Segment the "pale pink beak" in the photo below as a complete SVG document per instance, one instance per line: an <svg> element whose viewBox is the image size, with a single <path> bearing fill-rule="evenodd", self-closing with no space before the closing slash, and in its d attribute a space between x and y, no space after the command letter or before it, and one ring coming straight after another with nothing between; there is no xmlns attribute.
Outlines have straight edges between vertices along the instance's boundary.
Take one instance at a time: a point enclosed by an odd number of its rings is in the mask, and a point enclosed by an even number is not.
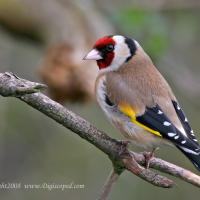
<svg viewBox="0 0 200 200"><path fill-rule="evenodd" d="M100 54L98 50L94 49L93 49L82 59L85 60L99 60L104 58L100 55Z"/></svg>

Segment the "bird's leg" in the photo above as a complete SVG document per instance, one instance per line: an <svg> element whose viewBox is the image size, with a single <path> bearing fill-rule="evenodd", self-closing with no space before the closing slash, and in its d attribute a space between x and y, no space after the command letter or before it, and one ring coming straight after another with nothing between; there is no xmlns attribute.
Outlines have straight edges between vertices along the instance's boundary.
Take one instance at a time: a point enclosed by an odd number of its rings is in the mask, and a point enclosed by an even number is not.
<svg viewBox="0 0 200 200"><path fill-rule="evenodd" d="M156 148L152 148L154 149L150 152L144 152L143 154L145 158L145 168L148 169L149 168L150 160L154 157L155 151L159 149L157 146Z"/></svg>

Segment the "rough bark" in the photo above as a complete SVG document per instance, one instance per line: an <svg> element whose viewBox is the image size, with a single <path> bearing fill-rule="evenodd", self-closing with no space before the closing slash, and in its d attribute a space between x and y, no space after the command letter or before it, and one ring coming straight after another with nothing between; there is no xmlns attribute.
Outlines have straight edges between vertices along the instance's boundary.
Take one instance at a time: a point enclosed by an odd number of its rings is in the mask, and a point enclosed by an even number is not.
<svg viewBox="0 0 200 200"><path fill-rule="evenodd" d="M117 176L121 174L125 170L127 170L141 178L146 181L156 186L167 188L174 186L174 182L168 178L164 176L158 174L150 169L151 168L171 175L179 178L200 188L200 176L197 175L185 169L178 166L155 157L150 161L149 169L144 168L145 164L145 156L141 153L137 153L130 151L127 147L127 143L110 138L107 134L100 130L95 127L87 121L79 116L43 94L39 91L47 86L39 83L35 83L27 80L22 79L11 73L5 72L7 73L0 73L0 95L7 97L12 96L17 98L23 101L34 108L43 113L47 116L51 118L89 142L106 154L112 162L114 171L111 175L107 182L108 188L104 188L103 192L108 195L112 187L112 183L116 181ZM106 199L105 194L103 199Z"/></svg>

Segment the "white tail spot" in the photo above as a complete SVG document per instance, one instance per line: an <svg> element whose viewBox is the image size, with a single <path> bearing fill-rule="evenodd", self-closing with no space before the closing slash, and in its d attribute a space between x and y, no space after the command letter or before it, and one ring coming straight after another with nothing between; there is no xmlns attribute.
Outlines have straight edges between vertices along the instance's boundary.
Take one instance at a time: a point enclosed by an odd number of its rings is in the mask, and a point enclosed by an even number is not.
<svg viewBox="0 0 200 200"><path fill-rule="evenodd" d="M183 147L180 146L181 149L188 153L194 154L195 155L199 155L200 153L198 151L198 153L194 151L187 148Z"/></svg>

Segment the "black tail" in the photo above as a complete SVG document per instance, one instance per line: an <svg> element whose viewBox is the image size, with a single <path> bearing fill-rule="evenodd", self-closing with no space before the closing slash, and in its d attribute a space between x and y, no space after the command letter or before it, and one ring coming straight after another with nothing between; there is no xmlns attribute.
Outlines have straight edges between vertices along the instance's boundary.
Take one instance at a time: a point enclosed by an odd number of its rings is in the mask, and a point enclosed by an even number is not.
<svg viewBox="0 0 200 200"><path fill-rule="evenodd" d="M177 145L177 148L191 161L196 168L200 171L200 152L198 152L198 153L185 148L181 147Z"/></svg>

